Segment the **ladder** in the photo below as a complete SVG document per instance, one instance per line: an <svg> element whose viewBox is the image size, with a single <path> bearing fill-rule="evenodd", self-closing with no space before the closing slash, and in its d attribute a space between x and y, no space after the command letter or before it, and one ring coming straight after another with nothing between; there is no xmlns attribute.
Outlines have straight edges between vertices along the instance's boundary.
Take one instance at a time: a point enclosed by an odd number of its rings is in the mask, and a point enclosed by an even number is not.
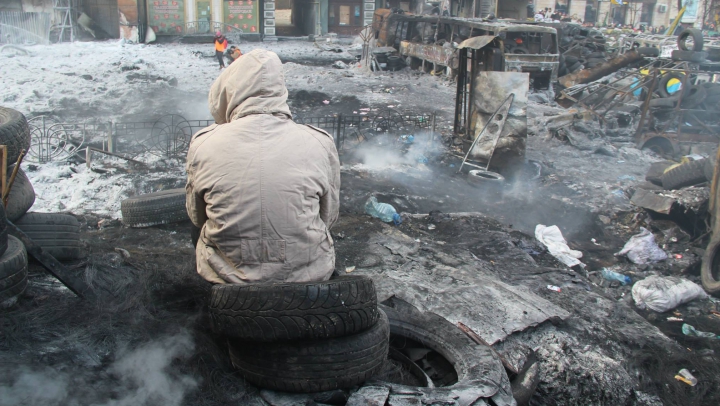
<svg viewBox="0 0 720 406"><path fill-rule="evenodd" d="M54 0L53 9L54 9L56 18L59 18L59 23L54 26L55 29L59 29L58 42L64 42L67 34L68 37L70 42L75 41L75 32L76 20L75 15L79 0Z"/></svg>

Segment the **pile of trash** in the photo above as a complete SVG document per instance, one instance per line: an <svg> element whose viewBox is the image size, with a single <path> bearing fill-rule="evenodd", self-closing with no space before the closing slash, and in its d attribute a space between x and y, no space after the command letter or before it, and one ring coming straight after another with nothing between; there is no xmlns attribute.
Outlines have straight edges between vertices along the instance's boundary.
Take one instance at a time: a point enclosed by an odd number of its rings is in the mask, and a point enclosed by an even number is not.
<svg viewBox="0 0 720 406"><path fill-rule="evenodd" d="M608 60L612 50L607 47L607 42L606 38L601 31L593 28L583 27L580 25L572 23L560 23L555 25L558 32L558 38L561 57L558 76L563 76L584 69L592 68Z"/></svg>

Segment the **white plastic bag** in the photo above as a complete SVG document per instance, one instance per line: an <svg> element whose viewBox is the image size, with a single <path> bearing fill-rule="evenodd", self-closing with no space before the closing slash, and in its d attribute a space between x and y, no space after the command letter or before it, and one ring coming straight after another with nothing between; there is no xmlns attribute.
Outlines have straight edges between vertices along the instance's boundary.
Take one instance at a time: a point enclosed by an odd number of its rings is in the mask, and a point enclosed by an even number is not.
<svg viewBox="0 0 720 406"><path fill-rule="evenodd" d="M535 233L536 239L546 246L550 254L566 265L570 267L577 265L585 266L585 264L578 260L583 256L582 252L570 249L557 226L546 226L540 224L536 226Z"/></svg>
<svg viewBox="0 0 720 406"><path fill-rule="evenodd" d="M653 234L648 230L642 227L641 228L641 233L630 238L621 251L615 254L617 256L626 255L630 261L636 264L643 264L652 263L667 259L667 255L656 243Z"/></svg>
<svg viewBox="0 0 720 406"><path fill-rule="evenodd" d="M632 288L632 295L637 307L642 309L647 308L657 312L664 312L673 309L681 304L700 298L708 297L702 287L688 280L677 277L671 277L651 276L634 284Z"/></svg>

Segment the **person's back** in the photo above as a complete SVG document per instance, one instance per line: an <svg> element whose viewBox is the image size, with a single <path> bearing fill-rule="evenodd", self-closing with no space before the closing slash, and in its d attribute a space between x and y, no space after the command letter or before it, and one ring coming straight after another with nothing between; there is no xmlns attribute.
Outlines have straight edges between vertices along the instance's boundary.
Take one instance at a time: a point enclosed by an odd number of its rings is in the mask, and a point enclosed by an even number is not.
<svg viewBox="0 0 720 406"><path fill-rule="evenodd" d="M193 138L188 153L187 209L193 223L202 229L196 252L198 271L205 279L215 283L286 282L328 280L334 269L334 249L329 230L338 217L340 177L338 156L332 139L327 133L293 123L288 106L281 61L273 52L256 49L234 62L214 83L209 95L210 110L218 124L200 131Z"/></svg>

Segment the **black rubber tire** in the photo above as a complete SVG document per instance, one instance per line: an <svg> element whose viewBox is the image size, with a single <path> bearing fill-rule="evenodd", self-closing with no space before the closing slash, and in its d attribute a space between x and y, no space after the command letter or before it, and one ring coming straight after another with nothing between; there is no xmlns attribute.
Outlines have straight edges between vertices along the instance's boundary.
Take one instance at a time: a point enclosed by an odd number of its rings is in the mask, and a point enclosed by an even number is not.
<svg viewBox="0 0 720 406"><path fill-rule="evenodd" d="M707 93L704 87L696 85L689 85L683 94L681 105L682 108L691 109L696 107L703 103L707 97Z"/></svg>
<svg viewBox="0 0 720 406"><path fill-rule="evenodd" d="M699 63L705 61L707 57L707 53L705 52L688 51L678 50L673 50L671 54L672 60L677 61L685 61L695 63Z"/></svg>
<svg viewBox="0 0 720 406"><path fill-rule="evenodd" d="M566 65L568 66L572 66L574 64L578 62L578 57L570 55L566 56L564 56Z"/></svg>
<svg viewBox="0 0 720 406"><path fill-rule="evenodd" d="M703 170L705 177L708 182L711 182L713 178L714 172L714 170L716 163L715 157L712 157L705 160L703 167Z"/></svg>
<svg viewBox="0 0 720 406"><path fill-rule="evenodd" d="M48 253L59 260L74 260L84 258L87 254L83 245L80 240L80 223L74 216L66 214L56 213L27 213L14 224Z"/></svg>
<svg viewBox="0 0 720 406"><path fill-rule="evenodd" d="M655 47L638 47L636 50L640 55L650 57L659 57L660 55L660 49Z"/></svg>
<svg viewBox="0 0 720 406"><path fill-rule="evenodd" d="M720 292L720 233L716 228L704 254L702 259L701 270L701 279L703 287L707 292L712 293Z"/></svg>
<svg viewBox="0 0 720 406"><path fill-rule="evenodd" d="M570 73L572 73L582 68L582 64L579 62L575 62L575 63L569 66L568 71Z"/></svg>
<svg viewBox="0 0 720 406"><path fill-rule="evenodd" d="M661 78L658 84L657 89L658 93L663 97L670 97L680 93L677 91L672 94L668 92L667 87L669 82L673 79L677 79L682 83L684 79L684 75L676 73L670 72L664 74Z"/></svg>
<svg viewBox="0 0 720 406"><path fill-rule="evenodd" d="M26 251L22 243L16 237L8 236L8 247L5 253L0 258L0 303L3 307L8 304L6 302L11 300L22 294L27 286L28 262Z"/></svg>
<svg viewBox="0 0 720 406"><path fill-rule="evenodd" d="M604 52L591 52L587 57L588 61L590 59L599 59L604 61L607 56Z"/></svg>
<svg viewBox="0 0 720 406"><path fill-rule="evenodd" d="M368 380L381 370L387 358L389 347L389 327L388 318L382 311L378 311L379 315L377 323L369 329L357 334L322 340L297 341L282 343L265 343L229 340L229 350L231 362L248 381L260 387L287 392L298 392L309 393L326 391L356 386Z"/></svg>
<svg viewBox="0 0 720 406"><path fill-rule="evenodd" d="M7 219L14 222L27 213L33 205L36 197L35 192L30 181L22 169L19 169L9 194L7 207L5 209ZM7 174L8 180L10 179L14 166L8 168Z"/></svg>
<svg viewBox="0 0 720 406"><path fill-rule="evenodd" d="M16 163L22 149L28 151L30 147L30 130L26 118L22 113L10 108L0 107L0 145L6 145L8 150L8 156L7 161L9 166Z"/></svg>
<svg viewBox="0 0 720 406"><path fill-rule="evenodd" d="M346 336L358 333L370 328L378 321L377 298L373 280L363 276L345 276L323 282L281 283L255 283L246 285L232 284L217 284L212 287L209 308L212 328L216 333L243 340L263 342L271 342L297 340L315 340Z"/></svg>
<svg viewBox="0 0 720 406"><path fill-rule="evenodd" d="M189 219L186 208L186 198L185 189L177 188L133 197L123 200L121 204L122 221L124 225L131 227L147 227L155 225L184 221Z"/></svg>
<svg viewBox="0 0 720 406"><path fill-rule="evenodd" d="M456 383L449 386L430 388L410 387L403 385L392 384L393 392L408 390L412 393L425 394L428 399L452 398L457 393L472 388L473 396L492 398L495 405L509 405L514 403L509 378L498 356L489 346L477 344L456 326L442 317L432 313L423 313L408 303L396 298L392 298L378 306L387 316L390 322L391 335L409 338L422 344L439 353L452 364L457 374L458 379ZM472 399L465 404L472 404Z"/></svg>
<svg viewBox="0 0 720 406"><path fill-rule="evenodd" d="M701 159L699 160L693 161L680 165L665 172L661 177L663 189L672 190L688 186L696 185L707 181L704 169L705 159Z"/></svg>
<svg viewBox="0 0 720 406"><path fill-rule="evenodd" d="M665 160L663 161L655 162L651 164L645 176L645 180L662 187L662 176L664 172L668 167L672 166L676 162Z"/></svg>
<svg viewBox="0 0 720 406"><path fill-rule="evenodd" d="M512 54L522 54L527 55L525 54L530 54L530 52L528 48L524 46L516 46L511 48L509 53Z"/></svg>
<svg viewBox="0 0 720 406"><path fill-rule="evenodd" d="M689 51L700 52L703 50L704 40L703 36L702 31L694 28L687 28L680 33L677 40L678 50L685 51ZM693 37L693 50L688 49L686 45L686 41L689 37Z"/></svg>
<svg viewBox="0 0 720 406"><path fill-rule="evenodd" d="M468 172L467 176L467 180L471 185L484 188L487 187L499 188L502 189L505 183L505 178L501 175L495 172L487 171L476 169Z"/></svg>
<svg viewBox="0 0 720 406"><path fill-rule="evenodd" d="M4 206L0 203L0 257L4 254L7 248L8 244L8 233L7 220Z"/></svg>

